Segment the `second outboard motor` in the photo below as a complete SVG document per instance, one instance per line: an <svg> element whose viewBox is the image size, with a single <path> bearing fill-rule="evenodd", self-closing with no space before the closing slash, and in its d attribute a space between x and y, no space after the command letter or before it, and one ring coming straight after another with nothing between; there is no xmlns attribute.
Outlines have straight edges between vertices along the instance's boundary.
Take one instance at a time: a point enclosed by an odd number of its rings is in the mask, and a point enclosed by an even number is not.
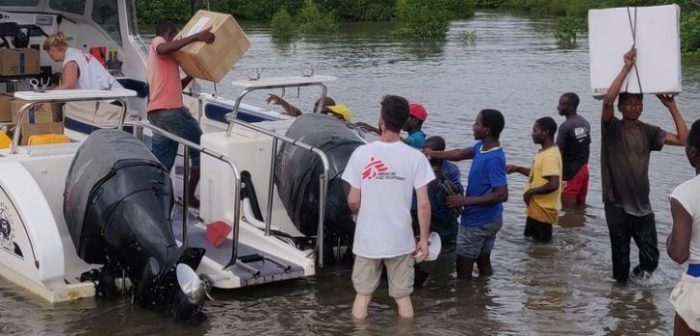
<svg viewBox="0 0 700 336"><path fill-rule="evenodd" d="M355 227L347 202L348 186L341 178L350 156L355 149L366 142L345 123L331 116L320 114L305 114L298 117L287 131L286 136L322 150L327 156L330 162L329 180L326 205L325 224L328 229L335 233L348 236L353 236ZM284 144L281 148L276 160L275 180L280 198L295 226L306 235L316 235L318 226L319 178L323 168L321 161L315 154L295 146Z"/></svg>
<svg viewBox="0 0 700 336"><path fill-rule="evenodd" d="M109 286L109 280L113 280L113 273L125 272L135 286L137 301L146 308L173 308L177 312L184 311L193 312L191 316L177 316L182 319L203 319L201 312L202 302L194 303L181 299L184 284L178 284L176 268L186 265L193 269L197 268L204 254L204 249L178 247L171 226L171 213L174 201L169 173L142 143L130 134L122 131L105 129L93 132L81 146L73 160L66 182L63 211L69 231L79 256L87 262L105 264L98 278L101 286ZM189 302L194 307L173 307L178 303L185 304Z"/></svg>

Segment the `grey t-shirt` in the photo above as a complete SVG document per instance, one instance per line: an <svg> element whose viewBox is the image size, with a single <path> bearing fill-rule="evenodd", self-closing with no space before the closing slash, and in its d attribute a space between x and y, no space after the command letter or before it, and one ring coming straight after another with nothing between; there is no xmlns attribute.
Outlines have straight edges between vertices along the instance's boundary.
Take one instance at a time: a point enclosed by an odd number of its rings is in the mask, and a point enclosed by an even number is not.
<svg viewBox="0 0 700 336"><path fill-rule="evenodd" d="M660 151L664 145L666 133L658 127L638 121L631 127L619 119L614 117L607 124L602 122L602 136L601 159L603 195L603 201L623 209L627 214L638 216L644 216L652 213L649 197L650 190L648 172L650 156L651 151Z"/></svg>
<svg viewBox="0 0 700 336"><path fill-rule="evenodd" d="M591 139L590 136L590 125L588 121L580 115L576 114L566 119L561 125L557 134L557 144L561 152L563 164L563 173L562 180L569 181L576 175L583 165L587 164L589 160Z"/></svg>

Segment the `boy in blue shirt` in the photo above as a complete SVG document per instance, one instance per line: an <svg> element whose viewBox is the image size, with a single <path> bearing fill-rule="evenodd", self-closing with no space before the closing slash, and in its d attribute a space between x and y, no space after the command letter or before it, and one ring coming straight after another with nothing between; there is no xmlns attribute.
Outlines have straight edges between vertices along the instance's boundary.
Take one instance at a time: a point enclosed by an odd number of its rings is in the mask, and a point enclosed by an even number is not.
<svg viewBox="0 0 700 336"><path fill-rule="evenodd" d="M458 279L471 279L474 263L478 264L479 276L488 276L493 273L490 259L490 255L494 245L496 236L502 226L503 202L507 201L508 195L506 172L506 164L504 152L500 145L499 138L505 124L504 117L499 111L491 109L484 109L479 113L473 126L473 133L476 143L470 147L445 151L433 151L427 148L425 152L429 159L446 159L451 161L472 160L472 164L470 169L467 188L465 195L454 195L447 198L448 206L456 208L464 207L461 217L461 225L459 225L456 248L457 253L456 266Z"/></svg>

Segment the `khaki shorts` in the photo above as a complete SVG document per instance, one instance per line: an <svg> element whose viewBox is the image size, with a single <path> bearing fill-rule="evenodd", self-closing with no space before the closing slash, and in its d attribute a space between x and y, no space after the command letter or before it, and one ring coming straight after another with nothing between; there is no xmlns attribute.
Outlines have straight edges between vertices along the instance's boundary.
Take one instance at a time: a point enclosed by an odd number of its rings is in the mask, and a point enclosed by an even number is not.
<svg viewBox="0 0 700 336"><path fill-rule="evenodd" d="M379 285L382 272L382 265L386 266L388 278L389 290L389 295L396 299L408 296L412 293L414 281L414 267L415 261L412 253L397 257L382 259L374 259L355 256L352 278L354 287L358 294L369 295L373 293Z"/></svg>

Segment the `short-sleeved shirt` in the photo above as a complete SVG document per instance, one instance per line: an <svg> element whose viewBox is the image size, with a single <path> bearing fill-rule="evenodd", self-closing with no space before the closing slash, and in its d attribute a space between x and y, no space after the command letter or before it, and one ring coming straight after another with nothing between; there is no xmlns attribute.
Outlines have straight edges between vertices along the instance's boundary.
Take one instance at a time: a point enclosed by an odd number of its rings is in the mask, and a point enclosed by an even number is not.
<svg viewBox="0 0 700 336"><path fill-rule="evenodd" d="M496 147L482 152L482 143L478 142L472 146L473 153L473 157L469 174L467 188L465 194L466 197L478 196L482 196L492 192L497 187L507 186L506 170L505 169L506 163L504 151L501 147ZM476 205L466 206L461 217L461 224L465 226L476 227L480 227L489 223L493 222L493 220L502 215L503 209L503 204L499 203L487 205Z"/></svg>
<svg viewBox="0 0 700 336"><path fill-rule="evenodd" d="M164 109L170 109L179 108L184 106L182 96L182 87L179 70L179 66L175 59L170 55L159 55L156 50L159 45L166 42L163 37L158 36L152 40L149 50L147 65L147 78L149 86L149 100L147 108L148 112Z"/></svg>
<svg viewBox="0 0 700 336"><path fill-rule="evenodd" d="M413 191L427 184L435 178L433 171L426 157L420 152L400 141L390 142L375 141L369 144L358 147L351 156L342 177L352 187L360 190L361 198L353 245L353 254L367 258L390 258L407 254L415 251L415 239L413 234L410 210Z"/></svg>
<svg viewBox="0 0 700 336"><path fill-rule="evenodd" d="M416 130L418 131L411 132L406 139L406 143L410 146L419 150L422 150L424 147L426 138L426 134L421 130Z"/></svg>
<svg viewBox="0 0 700 336"><path fill-rule="evenodd" d="M558 212L560 208L561 183L562 169L562 160L561 155L557 146L552 146L544 150L539 151L536 155L532 165L526 190L540 187L548 183L547 177L557 176L560 180L560 184L556 191L544 194L533 195L527 207L527 216L541 222L553 224L557 222L558 218Z"/></svg>
<svg viewBox="0 0 700 336"><path fill-rule="evenodd" d="M71 62L75 62L78 67L79 72L75 89L95 89L99 90L103 89L107 89L110 84L112 88L122 88L121 84L118 82L93 55L84 53L80 50L73 48L67 48L63 64L63 66Z"/></svg>
<svg viewBox="0 0 700 336"><path fill-rule="evenodd" d="M695 264L700 263L700 175L697 175L692 179L685 182L674 189L671 194L670 197L677 200L679 202L692 218L692 225L690 245L690 249L689 262Z"/></svg>
<svg viewBox="0 0 700 336"><path fill-rule="evenodd" d="M626 127L625 122L614 117L607 124L602 122L601 170L603 197L603 201L624 210L628 214L635 216L645 216L652 213L649 197L650 189L648 171L651 151L660 151L664 145L666 133L658 127L638 121L634 122L631 127Z"/></svg>
<svg viewBox="0 0 700 336"><path fill-rule="evenodd" d="M590 132L590 123L580 115L576 114L567 118L561 125L557 134L557 144L560 150L563 162L563 180L568 181L572 179L581 168L584 165L588 163L590 154L590 145L591 141Z"/></svg>
<svg viewBox="0 0 700 336"><path fill-rule="evenodd" d="M438 181L442 177L437 177L429 186L429 196L431 203L431 223L447 223L451 221L455 223L457 216L452 214L452 213L445 203L445 196L447 196L445 192L439 183L449 183L461 194L463 190L463 187L460 180L461 175L458 167L454 164L446 160L443 160L440 166L441 173L446 181Z"/></svg>

